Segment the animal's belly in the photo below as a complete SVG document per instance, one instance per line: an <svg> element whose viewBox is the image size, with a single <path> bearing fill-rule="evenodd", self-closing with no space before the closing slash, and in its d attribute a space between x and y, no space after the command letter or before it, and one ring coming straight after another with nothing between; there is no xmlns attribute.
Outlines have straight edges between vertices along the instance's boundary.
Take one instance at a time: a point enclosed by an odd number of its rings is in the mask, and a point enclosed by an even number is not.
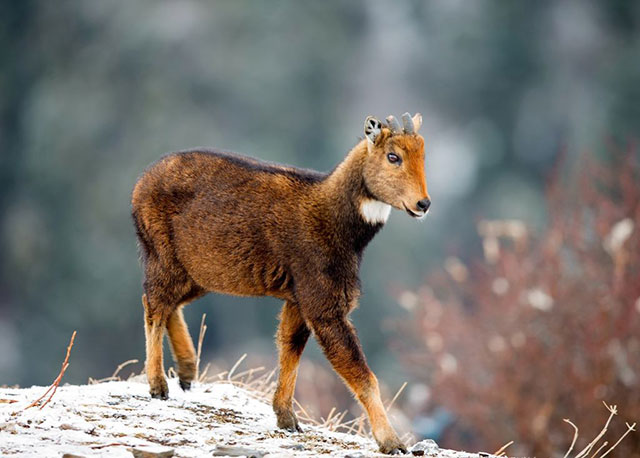
<svg viewBox="0 0 640 458"><path fill-rule="evenodd" d="M278 293L292 284L286 269L281 267L275 254L270 248L272 233L267 233L265 227L269 225L267 216L263 210L260 219L249 218L235 207L220 204L215 212L205 211L200 208L189 209L174 218L173 232L178 259L191 277L197 284L209 291L242 296L260 296L269 295L281 297ZM256 209L255 214L260 214Z"/></svg>
<svg viewBox="0 0 640 458"><path fill-rule="evenodd" d="M209 291L242 296L261 296L266 294L266 289L255 272L255 265L245 259L241 259L216 251L205 251L196 259L188 258L181 260L188 273L197 284Z"/></svg>
<svg viewBox="0 0 640 458"><path fill-rule="evenodd" d="M178 258L191 278L199 285L209 291L242 296L262 296L268 294L263 273L269 261L269 257L246 240L242 240L236 236L234 241L224 237L213 237L216 231L212 231L208 236L201 236L191 237L186 240L176 233L176 240L180 241L178 245Z"/></svg>

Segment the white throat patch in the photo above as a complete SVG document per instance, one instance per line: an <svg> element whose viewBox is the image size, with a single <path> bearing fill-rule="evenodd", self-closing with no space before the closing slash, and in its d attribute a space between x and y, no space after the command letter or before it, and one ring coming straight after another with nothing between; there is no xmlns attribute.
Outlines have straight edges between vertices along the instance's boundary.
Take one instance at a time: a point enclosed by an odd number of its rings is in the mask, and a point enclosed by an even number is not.
<svg viewBox="0 0 640 458"><path fill-rule="evenodd" d="M385 223L390 215L391 209L390 205L380 201L372 199L363 199L360 205L360 212L364 220L370 224Z"/></svg>

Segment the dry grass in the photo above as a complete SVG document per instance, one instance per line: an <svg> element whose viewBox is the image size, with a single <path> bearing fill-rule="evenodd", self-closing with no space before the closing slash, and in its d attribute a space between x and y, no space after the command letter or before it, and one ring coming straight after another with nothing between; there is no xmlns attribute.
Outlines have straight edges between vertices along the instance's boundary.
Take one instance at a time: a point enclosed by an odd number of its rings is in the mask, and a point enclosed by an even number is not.
<svg viewBox="0 0 640 458"><path fill-rule="evenodd" d="M238 371L242 364L247 359L247 353L243 354L230 368L212 375L207 375L212 366L208 363L201 372L200 368L202 347L207 328L205 322L206 314L203 314L198 339L196 377L197 382L202 384L213 383L229 383L245 389L252 397L263 401L270 402L277 384L277 368L267 371L264 366ZM294 410L299 419L305 423L325 428L331 431L340 432L371 438L364 413L357 417L346 421L348 410L340 411L333 406L326 418L322 417L317 418L310 414L299 401L294 398ZM604 458L614 450L629 433L635 431L636 423L630 424L626 423L627 429L615 443L608 448L609 442L605 441L599 445L595 452L589 455L606 433L613 418L617 413L617 406L604 404L610 414L600 433L582 450L575 455L571 455L579 436L578 427L568 419L563 420L574 428L574 433L572 443L563 458ZM119 375L122 369L128 365L138 363L138 360L133 359L124 362L118 366L110 377L99 379L89 379L89 384L123 380ZM398 390L385 407L388 412L408 385L406 381ZM510 441L492 454L499 457L507 457L506 449L512 445L515 441ZM402 438L407 444L415 441L411 434L407 433ZM175 369L171 367L168 372L169 376L177 377ZM137 375L133 372L128 379Z"/></svg>
<svg viewBox="0 0 640 458"><path fill-rule="evenodd" d="M505 451L506 449L514 443L514 441L510 441L504 445L499 449L495 452L493 454L499 457L504 456L506 457L507 455Z"/></svg>
<svg viewBox="0 0 640 458"><path fill-rule="evenodd" d="M132 359L122 363L118 365L113 374L109 377L101 379L94 379L90 377L87 384L98 384L103 382L114 381L120 381L122 380L119 374L125 367L129 365L138 363L139 361L136 359Z"/></svg>
<svg viewBox="0 0 640 458"><path fill-rule="evenodd" d="M197 380L201 383L213 383L220 382L231 383L245 389L255 398L269 402L274 394L277 381L275 368L267 372L263 366L235 373L247 356L246 352L233 365L230 370L220 372L212 376L206 377L206 373L210 366L206 366L203 376ZM371 434L366 427L366 417L364 413L353 419L345 421L348 410L338 411L334 406L326 417L317 418L309 414L299 401L294 398L294 409L299 419L306 423L325 428L331 431L348 433L371 438ZM578 428L568 419L564 420L573 426L575 430L571 446L563 458L605 458L630 432L635 431L636 423L630 424L626 423L627 431L608 449L603 454L598 455L609 443L605 441L592 455L588 455L605 434L612 419L617 413L617 407L604 404L609 411L610 415L603 428L593 441L579 453L571 457L570 454L578 438ZM198 341L198 366L201 361L199 357L206 328L204 322L206 314L203 314ZM388 412L407 386L406 381L397 391L385 408ZM495 452L495 456L507 456L505 450L515 442L511 440ZM413 440L412 434L408 433L401 439L408 443Z"/></svg>
<svg viewBox="0 0 640 458"><path fill-rule="evenodd" d="M244 353L233 365L229 370L222 371L214 375L207 375L211 367L208 363L200 373L200 359L202 345L207 327L205 323L206 314L203 314L198 338L197 353L197 364L196 371L199 375L196 380L200 383L210 383L223 382L233 384L245 389L255 398L265 401L270 402L275 391L277 380L276 376L277 368L267 371L264 366L248 369L240 372L236 372L248 355ZM356 418L346 421L348 410L338 411L334 406L326 417L317 418L310 414L299 401L293 398L294 410L299 419L306 423L325 428L331 431L348 433L371 438L370 433L366 427L366 417L364 413ZM386 407L388 412L407 385L406 381L398 390ZM403 440L412 440L412 434L406 434Z"/></svg>
<svg viewBox="0 0 640 458"><path fill-rule="evenodd" d="M576 454L573 458L603 458L616 448L629 433L635 430L636 423L631 424L625 423L627 429L615 443L602 454L598 454L608 445L607 441L603 442L596 450L593 454L589 455L598 442L604 437L613 418L617 413L617 406L603 403L610 414L604 426L598 435L581 451ZM579 429L574 423L567 419L563 419L574 428L574 435L570 446L563 458L570 458L570 455L577 441L579 434Z"/></svg>

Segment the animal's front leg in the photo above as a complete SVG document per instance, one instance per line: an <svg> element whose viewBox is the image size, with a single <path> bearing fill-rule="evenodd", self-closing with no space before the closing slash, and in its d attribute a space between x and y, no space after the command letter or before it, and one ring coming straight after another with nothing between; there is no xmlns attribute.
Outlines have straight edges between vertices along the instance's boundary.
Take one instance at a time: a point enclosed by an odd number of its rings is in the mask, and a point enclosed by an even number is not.
<svg viewBox="0 0 640 458"><path fill-rule="evenodd" d="M377 379L368 366L358 338L352 325L345 316L329 316L325 315L311 320L312 329L325 354L338 374L342 377L364 407L367 412L373 433L382 453L389 454L397 454L406 453L406 448L390 424L385 411L381 398Z"/></svg>
<svg viewBox="0 0 640 458"><path fill-rule="evenodd" d="M280 372L277 386L273 401L273 409L276 414L278 427L292 431L302 431L293 409L292 403L300 358L310 334L309 330L302 318L297 304L287 301L283 306L280 317L280 323L276 338L279 354L279 364Z"/></svg>

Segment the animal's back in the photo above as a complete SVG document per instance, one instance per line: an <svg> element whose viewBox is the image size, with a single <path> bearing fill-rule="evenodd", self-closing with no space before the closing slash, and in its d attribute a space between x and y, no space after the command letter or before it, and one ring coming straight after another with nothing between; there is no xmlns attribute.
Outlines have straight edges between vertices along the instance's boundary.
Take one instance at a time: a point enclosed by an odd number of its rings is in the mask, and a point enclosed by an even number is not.
<svg viewBox="0 0 640 458"><path fill-rule="evenodd" d="M168 210L179 211L181 203L189 200L196 194L208 192L220 196L221 202L236 197L231 193L245 186L254 187L261 184L271 186L288 186L292 190L322 181L327 175L319 172L270 163L228 152L213 149L199 148L169 154L153 164L145 171L136 184L133 192L132 203L134 210L141 205L145 205L150 198L154 204L165 203ZM277 192L277 188L269 188Z"/></svg>
<svg viewBox="0 0 640 458"><path fill-rule="evenodd" d="M206 290L232 294L255 295L276 294L290 283L282 253L277 244L297 229L293 226L301 203L313 186L324 178L322 173L271 164L221 151L197 149L171 154L150 167L137 183L133 193L132 203L134 216L143 250L152 252L171 263L180 265L197 285Z"/></svg>

